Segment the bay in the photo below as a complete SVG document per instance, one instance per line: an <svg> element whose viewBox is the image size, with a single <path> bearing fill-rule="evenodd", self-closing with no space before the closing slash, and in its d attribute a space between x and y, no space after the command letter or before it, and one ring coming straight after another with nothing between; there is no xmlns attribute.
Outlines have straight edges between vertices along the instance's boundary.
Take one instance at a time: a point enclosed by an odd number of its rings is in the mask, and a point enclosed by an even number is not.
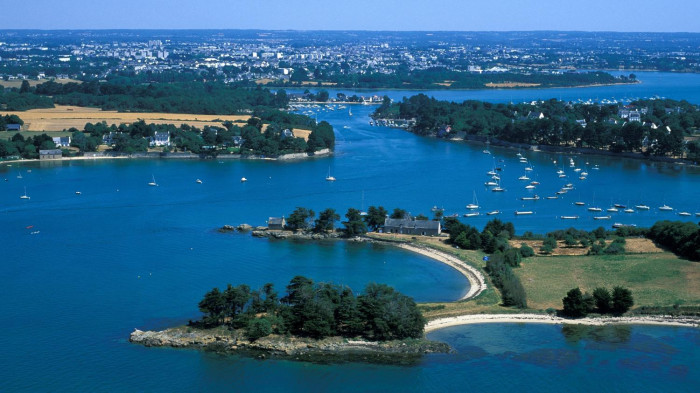
<svg viewBox="0 0 700 393"><path fill-rule="evenodd" d="M318 120L327 120L336 127L337 149L335 156L295 162L126 160L17 164L0 166L0 219L3 243L0 283L1 323L0 390L5 391L380 391L531 390L588 390L587 374L604 375L595 385L604 390L689 391L698 384L697 329L631 326L626 340L601 343L585 333L575 342L558 327L533 325L481 325L456 327L429 334L431 338L447 341L459 351L457 355L430 355L412 367L353 363L320 365L277 360L265 361L182 350L147 348L129 344L126 339L133 328L152 329L180 324L197 317L196 303L210 287L244 283L256 287L272 281L280 291L293 275L302 274L317 280L345 284L357 291L370 281L385 282L421 301L450 301L466 292L466 280L448 267L421 256L382 246L341 242L313 243L257 239L245 234L219 234L216 229L225 224L264 225L268 217L287 215L298 205L319 211L330 206L343 215L348 207L365 208L374 204L431 215L431 206L444 207L447 214L462 214L475 192L483 211L501 209L502 219L514 222L517 231L544 232L572 225L590 229L616 221L647 226L659 219L679 219L677 211L700 211L696 168L595 156L572 158L591 174L581 182L567 166L570 178L560 179L556 172L570 157L522 151L534 168L530 176L541 183L534 191L527 191L518 179L525 171L512 150L491 148L492 155L482 154L483 146L421 138L401 130L368 126L370 106L355 106L351 118L346 111L317 110ZM653 209L625 216L621 212L604 224L573 204L577 199L606 208L610 203L649 204ZM485 172L501 165L505 193L496 195L484 188ZM521 201L523 195L552 195L565 181L575 188L557 200ZM684 86L694 86L697 75L679 74ZM488 219L483 216L462 220L481 228ZM580 213L581 219L569 223L556 217ZM516 209L533 209L533 216L514 217ZM608 390L603 383L614 375L621 381ZM665 203L677 209L665 214L656 208ZM329 167L337 182L325 182ZM147 186L154 176L159 187ZM509 369L510 379L497 376ZM663 95L650 90L638 94ZM19 199L26 189L29 200ZM465 96L474 92L448 92Z"/></svg>

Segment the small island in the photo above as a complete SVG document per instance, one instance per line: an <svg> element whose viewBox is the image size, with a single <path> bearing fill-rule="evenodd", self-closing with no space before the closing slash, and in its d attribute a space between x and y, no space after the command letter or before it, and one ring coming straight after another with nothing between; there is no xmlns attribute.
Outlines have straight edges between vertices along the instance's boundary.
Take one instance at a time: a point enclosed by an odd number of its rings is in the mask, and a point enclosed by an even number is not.
<svg viewBox="0 0 700 393"><path fill-rule="evenodd" d="M157 332L136 330L130 335L130 342L144 345L202 349L225 353L248 354L262 358L269 357L314 361L360 360L374 362L411 362L425 353L450 352L450 347L446 344L423 339L426 321L413 299L384 284L369 283L361 294L355 295L349 287L328 283L315 283L304 276L295 276L287 286L285 296L280 298L270 282L256 291L244 284L236 286L229 285L223 290L215 288L205 294L198 306L204 317L197 321L190 321L188 325Z"/></svg>

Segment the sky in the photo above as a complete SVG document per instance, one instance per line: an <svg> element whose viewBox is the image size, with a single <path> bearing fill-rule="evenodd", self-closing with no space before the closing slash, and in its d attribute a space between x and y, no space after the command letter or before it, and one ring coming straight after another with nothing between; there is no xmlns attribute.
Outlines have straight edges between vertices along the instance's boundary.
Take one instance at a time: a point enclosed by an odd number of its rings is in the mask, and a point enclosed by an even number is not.
<svg viewBox="0 0 700 393"><path fill-rule="evenodd" d="M362 0L345 1L329 0L45 0L0 0L0 7L4 12L0 29L254 29L277 30L361 30L521 31L544 30L684 32L700 32L700 0L637 0L633 1L603 0Z"/></svg>

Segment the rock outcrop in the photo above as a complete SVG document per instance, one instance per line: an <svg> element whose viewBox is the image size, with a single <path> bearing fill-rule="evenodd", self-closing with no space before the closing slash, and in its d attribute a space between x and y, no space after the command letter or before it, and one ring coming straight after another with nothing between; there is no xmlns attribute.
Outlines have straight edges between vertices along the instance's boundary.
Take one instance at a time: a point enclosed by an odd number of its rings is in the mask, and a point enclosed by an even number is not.
<svg viewBox="0 0 700 393"><path fill-rule="evenodd" d="M319 340L307 338L272 335L250 342L237 331L229 331L221 328L212 330L187 327L178 327L160 331L143 331L136 329L130 335L129 342L151 347L192 348L227 353L251 354L258 357L278 357L314 361L324 359L346 360L349 358L370 361L390 362L397 361L402 362L409 359L414 359L426 353L447 353L452 350L447 344L423 339L416 339L379 342L366 341L361 339L350 339L339 337L331 337Z"/></svg>

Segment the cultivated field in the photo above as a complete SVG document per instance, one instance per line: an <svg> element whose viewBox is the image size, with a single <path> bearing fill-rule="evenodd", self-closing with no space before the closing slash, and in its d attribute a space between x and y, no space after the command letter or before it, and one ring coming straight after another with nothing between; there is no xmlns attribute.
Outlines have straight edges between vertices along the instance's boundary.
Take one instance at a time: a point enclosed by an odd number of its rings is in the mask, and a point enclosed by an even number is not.
<svg viewBox="0 0 700 393"><path fill-rule="evenodd" d="M0 80L0 86L7 88L20 88L23 80L14 80L8 81ZM62 84L71 83L71 82L78 83L82 83L82 81L71 79L53 79L54 82ZM29 84L33 87L39 84L44 83L48 81L46 78L41 80L28 80Z"/></svg>
<svg viewBox="0 0 700 393"><path fill-rule="evenodd" d="M618 285L631 289L635 300L635 305L651 305L670 306L677 302L688 305L700 305L700 263L683 260L668 252L661 253L633 254L614 256L581 256L535 257L524 259L521 267L514 269L525 288L529 307L535 309L562 308L561 300L568 290L577 287L590 293L597 287L605 287L609 289Z"/></svg>
<svg viewBox="0 0 700 393"><path fill-rule="evenodd" d="M29 132L56 132L73 127L79 130L83 129L86 123L98 123L104 121L109 125L129 124L142 119L147 123L180 125L184 123L201 129L205 126L222 126L223 121L229 121L241 123L246 121L251 117L247 115L207 115L171 113L126 112L104 111L98 108L92 108L72 106L56 106L55 108L43 109L35 109L18 112L0 112L0 114L17 114L25 123L23 128ZM294 129L294 135L307 140L311 130Z"/></svg>
<svg viewBox="0 0 700 393"><path fill-rule="evenodd" d="M91 108L72 106L56 106L55 108L41 109L35 109L19 112L4 112L4 114L17 114L25 123L24 128L30 131L59 131L73 127L82 130L87 122L98 123L104 121L108 124L129 124L139 120L143 120L148 123L180 125L184 123L201 128L206 125L212 125L221 126L223 121L248 121L249 115L204 115L168 113L127 112L105 111L98 108Z"/></svg>
<svg viewBox="0 0 700 393"><path fill-rule="evenodd" d="M657 247L651 240L643 238L626 238L625 249L627 253L659 253L664 251ZM586 255L591 247L586 248L579 246L567 247L564 241L557 241L558 247L552 251L551 256L563 256ZM542 240L511 240L509 242L512 247L520 247L522 243L524 243L531 247L537 254L542 244ZM609 244L612 240L609 240L605 243Z"/></svg>

